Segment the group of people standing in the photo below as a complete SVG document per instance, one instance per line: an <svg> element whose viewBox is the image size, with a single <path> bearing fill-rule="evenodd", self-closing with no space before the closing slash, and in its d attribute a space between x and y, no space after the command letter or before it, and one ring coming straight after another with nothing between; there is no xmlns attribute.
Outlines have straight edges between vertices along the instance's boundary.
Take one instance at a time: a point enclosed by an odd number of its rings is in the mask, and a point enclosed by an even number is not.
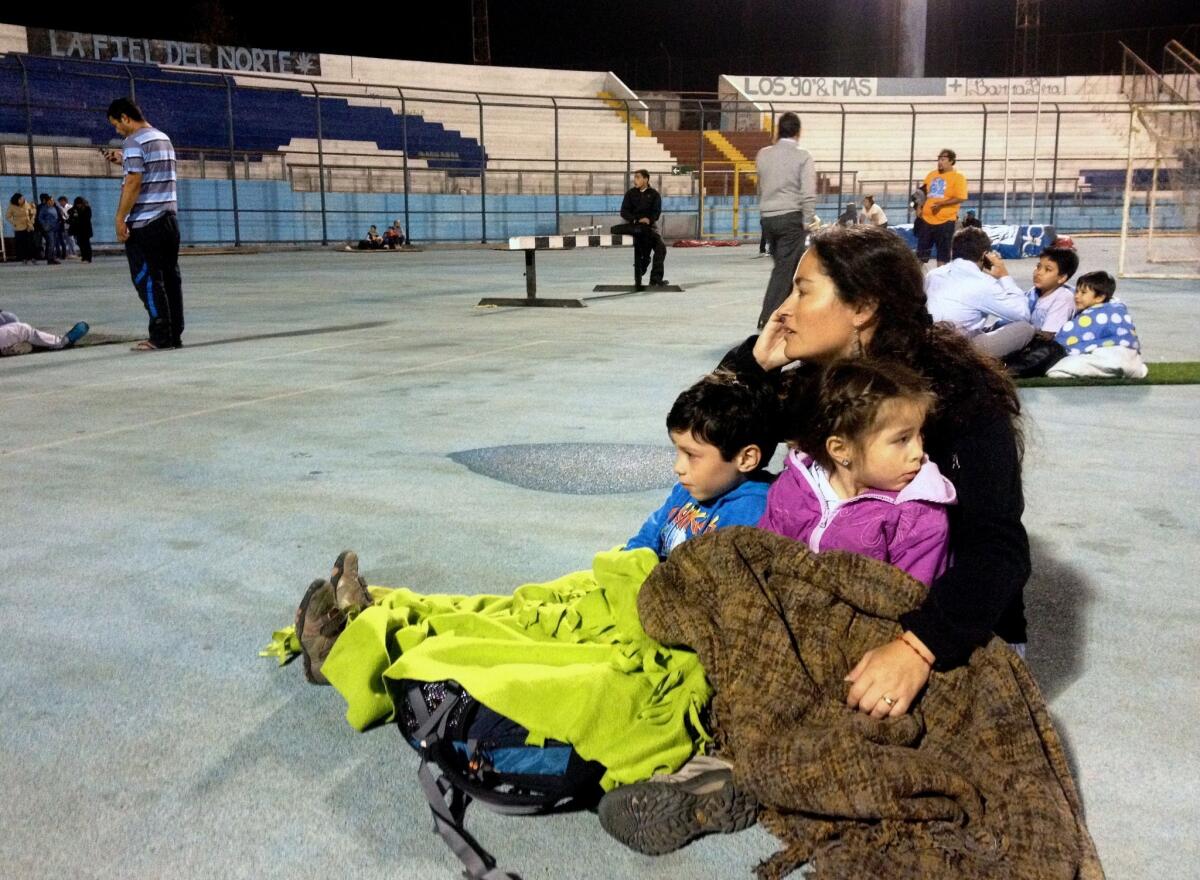
<svg viewBox="0 0 1200 880"><path fill-rule="evenodd" d="M36 209L20 192L12 194L5 218L13 228L17 250L16 259L31 265L37 258L45 258L47 265L55 265L77 252L83 262L92 263L91 240L93 236L90 205L84 197L78 195L72 205L64 194L55 200L49 194L41 193Z"/></svg>

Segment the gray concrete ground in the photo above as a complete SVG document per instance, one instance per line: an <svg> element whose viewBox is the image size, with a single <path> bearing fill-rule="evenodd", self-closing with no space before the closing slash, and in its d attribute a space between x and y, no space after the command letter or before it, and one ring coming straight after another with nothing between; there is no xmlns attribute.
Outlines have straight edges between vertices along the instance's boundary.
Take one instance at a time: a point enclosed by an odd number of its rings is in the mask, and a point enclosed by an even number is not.
<svg viewBox="0 0 1200 880"><path fill-rule="evenodd" d="M0 361L0 558L5 576L0 584L0 874L16 878L456 878L459 867L434 835L414 777L416 758L391 728L358 736L347 727L337 693L303 684L300 670L255 657L273 629L287 623L304 588L346 546L357 548L370 582L444 591L499 592L585 566L593 552L626 539L663 495L616 472L555 492L493 479L449 456L499 446L546 443L615 463L605 444L667 445L663 419L675 395L751 329L771 264L742 249L669 252L668 276L688 291L597 301L582 310L476 310L480 296L522 294L521 255L475 250L376 255L307 252L184 258L189 347L177 352L136 356L120 343ZM1029 659L1070 751L1100 853L1111 878L1196 876L1200 734L1197 548L1197 386L1028 390L1027 522L1035 551ZM471 808L470 823L505 866L531 878L701 878L745 876L775 845L762 829L706 840L659 860L640 857L610 841L589 814L522 820ZM0 305L47 329L88 319L98 338L139 338L145 322L120 259L53 268L0 266ZM1198 359L1195 283L1122 283L1151 360ZM578 295L628 277L628 253L577 252L541 256L538 279L545 295ZM1113 241L1080 240L1084 271L1114 265ZM1022 284L1033 268L1028 259L1013 265Z"/></svg>

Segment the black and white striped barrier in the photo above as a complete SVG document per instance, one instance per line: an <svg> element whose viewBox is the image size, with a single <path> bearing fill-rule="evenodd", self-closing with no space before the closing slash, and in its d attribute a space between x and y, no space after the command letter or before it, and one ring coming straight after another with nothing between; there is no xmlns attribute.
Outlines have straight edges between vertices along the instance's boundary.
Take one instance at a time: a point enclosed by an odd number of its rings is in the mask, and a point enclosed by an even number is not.
<svg viewBox="0 0 1200 880"><path fill-rule="evenodd" d="M537 251L633 246L633 236L605 234L577 234L579 235L522 236L509 238L507 250L525 252L525 265L526 296L522 298L483 298L478 306L529 306L583 308L585 303L578 299L538 299L536 295L536 268L535 259Z"/></svg>

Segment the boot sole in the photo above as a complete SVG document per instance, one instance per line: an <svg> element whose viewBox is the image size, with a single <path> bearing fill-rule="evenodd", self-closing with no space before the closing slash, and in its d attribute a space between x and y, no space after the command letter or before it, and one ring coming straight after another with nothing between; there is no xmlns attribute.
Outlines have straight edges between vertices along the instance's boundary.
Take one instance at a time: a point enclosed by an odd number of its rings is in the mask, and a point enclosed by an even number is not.
<svg viewBox="0 0 1200 880"><path fill-rule="evenodd" d="M323 579L317 579L312 582L306 591L297 609L295 620L295 632L298 639L304 635L304 628L309 605L315 593L326 586L327 582ZM301 641L302 648L301 652L305 677L310 683L320 685L329 685L328 680L321 671L322 662L314 668L313 660Z"/></svg>
<svg viewBox="0 0 1200 880"><path fill-rule="evenodd" d="M647 855L660 855L677 850L696 838L712 833L730 833L743 830L756 823L758 808L756 800L748 793L740 792L729 782L710 792L703 791L713 780L713 774L703 774L685 783L645 782L616 789L603 796L598 809L600 823L607 833L631 849Z"/></svg>
<svg viewBox="0 0 1200 880"><path fill-rule="evenodd" d="M339 608L345 611L352 608L359 611L371 605L372 601L367 588L367 583L361 575L357 575L358 559L357 554L351 550L346 550L339 554L334 564L330 581L334 589L335 601ZM353 556L357 579L355 583L342 584L346 560L348 556Z"/></svg>

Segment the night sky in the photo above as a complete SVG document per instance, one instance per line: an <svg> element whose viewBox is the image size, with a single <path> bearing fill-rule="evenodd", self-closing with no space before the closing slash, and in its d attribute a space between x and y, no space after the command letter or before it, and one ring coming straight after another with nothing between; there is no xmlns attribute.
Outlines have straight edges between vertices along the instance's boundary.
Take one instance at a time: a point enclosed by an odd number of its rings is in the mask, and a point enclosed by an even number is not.
<svg viewBox="0 0 1200 880"><path fill-rule="evenodd" d="M490 0L489 17L492 64L513 66L613 70L633 88L714 91L721 73L751 73L785 75L894 75L896 0L718 0L662 0L575 2L571 0ZM327 13L315 21L301 11L289 16L279 4L242 5L218 0L181 0L170 5L171 17L135 23L98 4L54 3L39 11L30 3L3 11L0 21L36 27L256 47L462 63L472 62L471 1L449 0L422 11L417 4L351 4L344 20ZM1113 65L1116 33L1100 40L1059 37L1089 31L1134 29L1124 39L1155 64L1161 43L1172 36L1195 48L1200 39L1200 14L1194 3L1115 0L1044 0L1039 61L1044 75L1095 73ZM1004 76L1011 72L1014 0L928 0L926 75ZM364 21L364 10L377 9Z"/></svg>

